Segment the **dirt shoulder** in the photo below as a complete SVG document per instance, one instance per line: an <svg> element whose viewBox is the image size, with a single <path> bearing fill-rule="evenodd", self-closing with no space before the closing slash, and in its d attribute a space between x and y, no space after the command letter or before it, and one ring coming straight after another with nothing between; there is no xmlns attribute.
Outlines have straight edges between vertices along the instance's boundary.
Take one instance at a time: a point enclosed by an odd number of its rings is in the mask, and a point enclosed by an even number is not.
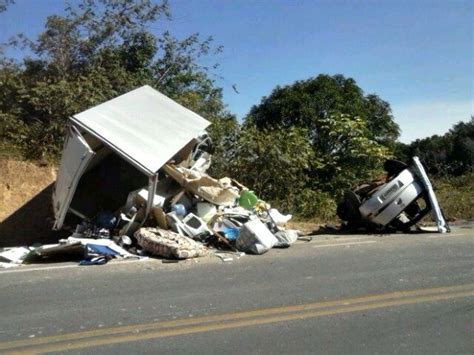
<svg viewBox="0 0 474 355"><path fill-rule="evenodd" d="M56 170L53 166L9 159L0 159L0 221L2 221L9 215L56 179Z"/></svg>

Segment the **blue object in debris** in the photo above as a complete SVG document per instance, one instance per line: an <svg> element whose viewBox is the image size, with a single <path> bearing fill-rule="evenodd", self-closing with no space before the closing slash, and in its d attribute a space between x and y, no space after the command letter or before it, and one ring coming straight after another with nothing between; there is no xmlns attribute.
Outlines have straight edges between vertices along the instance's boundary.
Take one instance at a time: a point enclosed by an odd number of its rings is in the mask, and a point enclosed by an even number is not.
<svg viewBox="0 0 474 355"><path fill-rule="evenodd" d="M92 258L89 260L84 260L80 261L79 265L83 266L94 265L101 265L106 264L108 260L107 259L105 256L99 256L97 257Z"/></svg>
<svg viewBox="0 0 474 355"><path fill-rule="evenodd" d="M94 244L86 244L88 251L105 256L110 256L114 257L120 254L107 246Z"/></svg>
<svg viewBox="0 0 474 355"><path fill-rule="evenodd" d="M183 217L187 215L186 207L182 204L174 204L171 206L171 210L176 213L177 216Z"/></svg>
<svg viewBox="0 0 474 355"><path fill-rule="evenodd" d="M231 241L235 241L237 238L239 234L239 229L237 228L235 228L224 226L220 231L224 236L227 240Z"/></svg>

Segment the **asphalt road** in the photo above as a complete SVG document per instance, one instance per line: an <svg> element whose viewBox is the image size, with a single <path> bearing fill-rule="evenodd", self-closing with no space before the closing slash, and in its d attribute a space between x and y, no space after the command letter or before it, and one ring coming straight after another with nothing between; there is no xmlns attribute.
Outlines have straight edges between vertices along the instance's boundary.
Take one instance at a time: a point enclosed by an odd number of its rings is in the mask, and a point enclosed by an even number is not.
<svg viewBox="0 0 474 355"><path fill-rule="evenodd" d="M225 262L215 256L166 265L157 260L110 263L106 265L81 267L69 264L30 266L18 269L0 270L1 300L0 337L0 353L19 352L57 352L114 354L119 353L233 353L412 353L421 354L474 353L474 229L457 227L451 234L431 234L372 236L317 236L310 242L299 242L288 249L274 249L262 256L245 256Z"/></svg>

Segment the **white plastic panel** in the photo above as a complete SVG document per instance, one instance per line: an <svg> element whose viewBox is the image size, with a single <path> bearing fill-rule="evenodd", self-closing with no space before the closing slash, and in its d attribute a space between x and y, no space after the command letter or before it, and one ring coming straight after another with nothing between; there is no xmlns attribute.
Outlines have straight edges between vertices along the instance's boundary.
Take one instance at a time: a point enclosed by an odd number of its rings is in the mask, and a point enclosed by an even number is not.
<svg viewBox="0 0 474 355"><path fill-rule="evenodd" d="M430 181L425 171L425 170L418 157L413 157L414 167L417 171L417 175L420 177L421 181L425 188L428 192L428 195L432 209L432 217L435 222L437 226L438 232L445 233L450 230L447 224L442 213L436 196Z"/></svg>
<svg viewBox="0 0 474 355"><path fill-rule="evenodd" d="M55 223L52 229L60 229L62 226L67 213L78 183L83 173L87 167L94 154L80 133L73 126L69 126L63 152L57 177L55 184L53 196L53 206L55 217Z"/></svg>
<svg viewBox="0 0 474 355"><path fill-rule="evenodd" d="M210 123L200 116L177 103L149 86L144 86L78 114L74 115L71 120L78 125L101 140L148 175L152 175L156 172L191 140L203 132Z"/></svg>

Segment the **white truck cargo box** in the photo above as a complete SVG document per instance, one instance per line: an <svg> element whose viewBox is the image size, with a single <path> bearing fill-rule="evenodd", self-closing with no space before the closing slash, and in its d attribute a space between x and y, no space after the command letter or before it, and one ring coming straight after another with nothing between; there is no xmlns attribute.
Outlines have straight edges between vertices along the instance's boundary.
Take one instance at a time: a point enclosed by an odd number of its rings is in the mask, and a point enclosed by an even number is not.
<svg viewBox="0 0 474 355"><path fill-rule="evenodd" d="M89 109L70 118L71 123L67 134L53 196L53 203L55 215L55 223L53 229L61 229L68 211L82 217L88 217L81 211L70 207L81 184L81 179L88 171L102 163L106 158L113 155L133 168L142 176L148 177L150 200L147 204L147 215L151 206L156 186L158 170L196 137L203 133L210 123L202 117L148 86L144 86ZM105 182L97 186L88 187L87 196L94 197L93 188L107 187ZM131 191L124 191L126 195Z"/></svg>

